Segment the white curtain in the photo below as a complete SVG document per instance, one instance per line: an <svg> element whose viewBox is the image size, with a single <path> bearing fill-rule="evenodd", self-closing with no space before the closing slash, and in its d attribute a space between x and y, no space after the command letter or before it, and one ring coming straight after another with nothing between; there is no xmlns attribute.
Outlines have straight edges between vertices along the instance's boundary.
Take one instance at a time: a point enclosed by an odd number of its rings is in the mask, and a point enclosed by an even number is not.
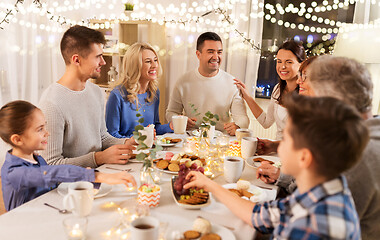
<svg viewBox="0 0 380 240"><path fill-rule="evenodd" d="M30 1L25 1L25 3L19 5L19 12L14 13L9 24L4 24L0 25L5 29L0 29L0 82L1 86L0 99L0 106L14 99L24 99L36 104L44 88L63 74L64 68L64 64L59 51L59 43L62 33L58 32L60 25L49 20L44 16L34 13L35 9L35 5ZM11 9L16 1L7 0L0 5L1 17L7 9Z"/></svg>
<svg viewBox="0 0 380 240"><path fill-rule="evenodd" d="M110 18L118 16L123 12L123 2L114 0L103 1L95 0L80 1L76 0L67 1L46 1L46 10L55 9L53 16L60 19L50 20L46 13L42 14L38 10L32 0L27 0L18 6L19 12L13 14L9 24L1 24L4 29L0 30L0 82L1 86L0 105L15 99L24 99L36 104L42 92L50 83L58 80L64 71L64 65L59 48L59 44L62 34L69 26L59 24L60 20L75 21L86 20L93 17L102 18ZM226 28L222 24L223 16L213 12L203 18L203 23L192 24L188 29L181 30L180 24L174 24L167 28L167 52L172 51L166 58L168 62L167 77L167 86L169 95L174 83L182 74L197 67L198 63L195 54L195 43L199 34L205 31L215 31L222 36L224 47L224 59L222 68L251 86L255 86L259 59L259 53L251 48L235 30L245 33L245 37L253 40L256 45L261 45L262 27L263 17L251 17L249 13L257 13L263 10L257 5L264 0L257 1L249 0L247 1L238 1L225 13L233 19L240 19L233 27ZM7 0L0 2L0 20L7 9L12 9L17 0ZM194 6L193 2L199 1L182 1L174 2L170 0L160 0L161 6L169 6L178 7L184 2L190 7ZM135 14L139 14L142 9L140 5L144 3L144 8L150 8L149 4L157 4L157 0L138 1L135 7ZM156 18L164 17L168 19L173 16L179 18L177 14L161 16L157 13ZM193 12L193 16L201 15L207 11ZM209 0L209 5L215 7L215 2L224 2ZM82 7L69 10L69 6L81 6ZM197 6L201 6L200 2Z"/></svg>
<svg viewBox="0 0 380 240"><path fill-rule="evenodd" d="M373 114L380 114L380 54L379 50L380 38L380 27L379 23L380 13L380 6L377 4L372 4L370 0L366 0L364 1L358 1L356 4L353 24L347 25L344 32L339 33L336 41L334 53L335 56L343 56L353 58L365 64L371 74L374 85L373 108L372 110Z"/></svg>

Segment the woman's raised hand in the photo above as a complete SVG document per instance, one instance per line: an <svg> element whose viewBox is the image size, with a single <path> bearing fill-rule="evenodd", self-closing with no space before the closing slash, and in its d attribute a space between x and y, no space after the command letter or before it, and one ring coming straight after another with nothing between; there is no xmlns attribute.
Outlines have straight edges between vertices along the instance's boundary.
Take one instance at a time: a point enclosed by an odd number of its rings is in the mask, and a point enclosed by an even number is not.
<svg viewBox="0 0 380 240"><path fill-rule="evenodd" d="M242 98L245 99L250 96L246 88L246 85L244 83L237 79L234 79L235 82L233 83L236 85L240 92Z"/></svg>

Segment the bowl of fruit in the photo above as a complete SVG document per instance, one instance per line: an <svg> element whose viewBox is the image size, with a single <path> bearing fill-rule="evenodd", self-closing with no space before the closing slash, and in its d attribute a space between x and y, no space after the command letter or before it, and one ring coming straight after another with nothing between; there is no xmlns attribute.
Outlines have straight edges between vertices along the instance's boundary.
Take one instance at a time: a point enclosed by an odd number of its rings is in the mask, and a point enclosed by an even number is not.
<svg viewBox="0 0 380 240"><path fill-rule="evenodd" d="M191 171L198 171L204 173L203 167L198 167L196 163L193 163L189 168L184 164L180 164L180 169L177 176L172 176L171 186L172 194L175 201L177 205L186 209L199 209L205 207L209 205L211 200L210 199L209 193L201 189L192 188L188 189L182 187L190 181L186 179L186 175Z"/></svg>

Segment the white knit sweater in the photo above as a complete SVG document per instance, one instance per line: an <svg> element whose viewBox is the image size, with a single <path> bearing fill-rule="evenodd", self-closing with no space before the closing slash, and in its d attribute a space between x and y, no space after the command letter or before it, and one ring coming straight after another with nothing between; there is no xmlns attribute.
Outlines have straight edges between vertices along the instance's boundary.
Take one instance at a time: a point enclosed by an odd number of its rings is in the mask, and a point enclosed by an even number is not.
<svg viewBox="0 0 380 240"><path fill-rule="evenodd" d="M267 111L267 112L263 111L259 117L258 116L257 120L264 128L268 128L272 126L275 121L277 128L276 136L276 140L281 140L283 136L283 131L285 127L288 117L287 109L280 105L278 103L276 99L279 97L280 93L279 88L279 84L277 84L274 88Z"/></svg>
<svg viewBox="0 0 380 240"><path fill-rule="evenodd" d="M171 120L172 116L184 113L187 117L195 117L195 115L189 104L194 104L201 116L208 111L219 115L220 119L216 126L216 130L224 131L223 124L232 121L242 128L247 128L249 124L249 120L246 111L245 103L239 95L238 90L233 81L234 77L220 69L217 75L213 77L205 77L201 75L197 69L195 69L182 76L176 83L171 96L166 114L167 120ZM197 120L201 120L199 116Z"/></svg>
<svg viewBox="0 0 380 240"><path fill-rule="evenodd" d="M41 155L44 157L48 164L54 165L61 164L69 164L93 168L97 167L95 160L94 153L105 149L115 144L123 144L126 139L117 139L108 134L105 126L104 107L104 99L101 91L99 87L88 80L83 91L73 91L58 83L54 83L45 90L39 102L39 106L45 115L47 123L47 129L50 134L46 150L42 151Z"/></svg>

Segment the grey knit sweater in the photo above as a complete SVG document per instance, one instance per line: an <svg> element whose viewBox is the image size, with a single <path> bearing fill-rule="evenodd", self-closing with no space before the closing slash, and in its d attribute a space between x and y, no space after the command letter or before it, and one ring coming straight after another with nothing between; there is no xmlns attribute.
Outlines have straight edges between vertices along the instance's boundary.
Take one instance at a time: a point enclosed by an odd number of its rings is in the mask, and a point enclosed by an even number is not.
<svg viewBox="0 0 380 240"><path fill-rule="evenodd" d="M365 120L370 132L370 140L363 153L361 161L355 166L345 173L355 204L360 220L361 231L363 240L372 240L379 239L380 235L380 117Z"/></svg>
<svg viewBox="0 0 380 240"><path fill-rule="evenodd" d="M104 98L100 88L88 80L83 91L73 91L55 82L46 89L40 99L39 106L45 115L47 123L47 129L50 133L46 150L42 151L41 154L49 164L53 165L64 164L69 164L93 168L97 167L95 160L94 153L105 149L115 144L123 144L126 139L117 139L108 134L105 126L104 109Z"/></svg>

